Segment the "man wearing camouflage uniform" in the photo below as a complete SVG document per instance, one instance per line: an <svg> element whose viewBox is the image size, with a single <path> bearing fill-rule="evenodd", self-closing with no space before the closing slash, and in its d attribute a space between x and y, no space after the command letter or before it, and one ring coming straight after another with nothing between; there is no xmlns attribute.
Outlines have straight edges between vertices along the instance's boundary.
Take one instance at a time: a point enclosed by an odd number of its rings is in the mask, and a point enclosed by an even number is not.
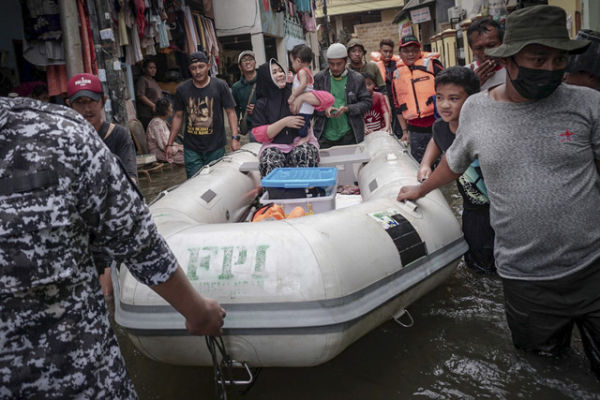
<svg viewBox="0 0 600 400"><path fill-rule="evenodd" d="M0 316L0 398L51 398L132 399L136 397L108 319L95 265L105 266L112 259L125 263L138 280L150 286L186 317L186 325L191 334L220 334L225 312L215 301L203 298L193 289L164 240L157 232L148 209L120 165L91 126L75 111L29 99L0 99Z"/></svg>

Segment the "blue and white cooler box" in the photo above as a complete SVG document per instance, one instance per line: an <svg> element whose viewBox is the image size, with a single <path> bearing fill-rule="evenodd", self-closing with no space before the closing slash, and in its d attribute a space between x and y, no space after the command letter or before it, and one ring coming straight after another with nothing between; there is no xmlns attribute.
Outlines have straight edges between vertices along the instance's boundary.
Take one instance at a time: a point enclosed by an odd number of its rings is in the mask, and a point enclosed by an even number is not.
<svg viewBox="0 0 600 400"><path fill-rule="evenodd" d="M261 184L266 190L260 200L262 204L276 203L282 206L286 215L294 208L298 206L303 207L307 215L323 212L335 209L335 202L337 182L337 167L295 167L293 168L276 168L261 180Z"/></svg>

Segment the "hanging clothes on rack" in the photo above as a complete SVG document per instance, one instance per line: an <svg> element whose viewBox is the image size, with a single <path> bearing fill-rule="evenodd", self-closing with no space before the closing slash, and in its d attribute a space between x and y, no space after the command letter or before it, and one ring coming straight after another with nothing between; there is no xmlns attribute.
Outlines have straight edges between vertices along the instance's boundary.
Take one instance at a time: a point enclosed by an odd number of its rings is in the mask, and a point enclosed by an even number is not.
<svg viewBox="0 0 600 400"><path fill-rule="evenodd" d="M63 63L63 65L55 65L47 66L46 71L47 84L49 96L57 96L67 92L67 74L66 67Z"/></svg>
<svg viewBox="0 0 600 400"><path fill-rule="evenodd" d="M89 22L89 18L82 0L77 0L80 24L80 36L82 48L82 57L84 72L86 73L97 74L97 67L94 47L93 46L93 40Z"/></svg>
<svg viewBox="0 0 600 400"><path fill-rule="evenodd" d="M192 50L187 53L191 53L197 51L198 47L197 47L199 43L197 30L196 30L191 11L189 6L184 6L183 10L185 14L186 20L187 25L190 32L191 42L188 47L188 48Z"/></svg>
<svg viewBox="0 0 600 400"><path fill-rule="evenodd" d="M136 22L138 35L140 39L144 36L145 26L146 28L146 22L144 14L146 7L145 0L132 0L134 1L136 16Z"/></svg>
<svg viewBox="0 0 600 400"><path fill-rule="evenodd" d="M130 44L126 21L126 7L122 7L118 13L118 26L119 42L119 46L127 46Z"/></svg>

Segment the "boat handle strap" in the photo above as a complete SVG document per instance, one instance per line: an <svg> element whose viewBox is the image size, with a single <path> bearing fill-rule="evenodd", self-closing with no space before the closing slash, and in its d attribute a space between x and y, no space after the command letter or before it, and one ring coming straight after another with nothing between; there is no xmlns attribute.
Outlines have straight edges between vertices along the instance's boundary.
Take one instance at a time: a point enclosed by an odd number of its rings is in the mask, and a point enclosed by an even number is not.
<svg viewBox="0 0 600 400"><path fill-rule="evenodd" d="M244 380L227 380L222 378L219 382L220 384L229 385L248 385L252 383L254 379L252 372L249 366L246 362L241 362L234 360L228 360L229 367L238 367L236 368L243 367L247 374L247 378Z"/></svg>
<svg viewBox="0 0 600 400"><path fill-rule="evenodd" d="M393 320L400 325L406 328L412 327L414 324L414 320L412 316L409 311L405 309L402 309L392 316ZM406 324L400 320L404 315L407 315L409 320Z"/></svg>

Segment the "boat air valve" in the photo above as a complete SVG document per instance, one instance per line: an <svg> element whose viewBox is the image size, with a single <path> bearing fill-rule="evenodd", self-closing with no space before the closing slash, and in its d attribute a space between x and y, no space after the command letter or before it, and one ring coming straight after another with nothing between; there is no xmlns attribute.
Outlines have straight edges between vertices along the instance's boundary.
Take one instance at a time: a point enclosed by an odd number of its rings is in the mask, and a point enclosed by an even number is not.
<svg viewBox="0 0 600 400"><path fill-rule="evenodd" d="M412 327L414 324L414 320L412 316L407 309L400 309L397 313L393 315L392 319L397 323L402 326L406 328ZM408 319L408 323L405 323L400 320L404 315L407 315Z"/></svg>

